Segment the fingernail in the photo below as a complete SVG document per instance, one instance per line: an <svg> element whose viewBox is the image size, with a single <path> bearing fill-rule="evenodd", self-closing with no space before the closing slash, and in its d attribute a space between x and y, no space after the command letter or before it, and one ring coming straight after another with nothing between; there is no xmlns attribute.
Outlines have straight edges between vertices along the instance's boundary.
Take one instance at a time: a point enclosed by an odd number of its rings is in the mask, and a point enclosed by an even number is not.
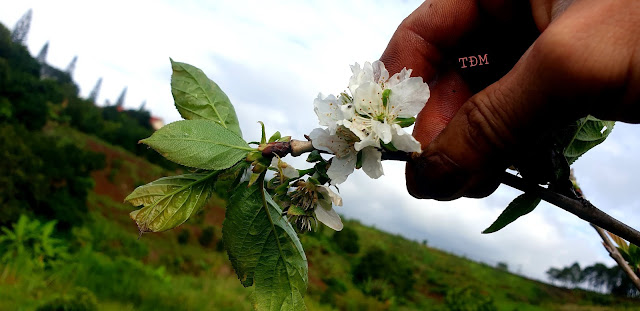
<svg viewBox="0 0 640 311"><path fill-rule="evenodd" d="M466 185L470 175L447 156L439 152L433 152L417 159L409 163L407 167L407 188L410 194L415 197L423 199L452 200L459 197L460 190Z"/></svg>

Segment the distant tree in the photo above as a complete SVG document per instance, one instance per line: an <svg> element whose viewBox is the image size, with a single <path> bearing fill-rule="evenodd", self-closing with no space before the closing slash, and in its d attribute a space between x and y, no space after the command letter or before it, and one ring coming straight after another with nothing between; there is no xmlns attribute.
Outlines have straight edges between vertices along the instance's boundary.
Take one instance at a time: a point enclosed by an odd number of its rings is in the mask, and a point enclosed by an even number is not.
<svg viewBox="0 0 640 311"><path fill-rule="evenodd" d="M69 64L65 70L65 74L66 73L71 77L73 77L73 73L74 73L78 57L76 56L74 56L74 57Z"/></svg>
<svg viewBox="0 0 640 311"><path fill-rule="evenodd" d="M127 91L127 87L125 87L122 91L117 100L115 105L116 107L120 107L121 109L124 107L124 103Z"/></svg>
<svg viewBox="0 0 640 311"><path fill-rule="evenodd" d="M47 41L43 46L37 56L36 59L40 64L46 64L46 60L48 52L49 45L49 41Z"/></svg>
<svg viewBox="0 0 640 311"><path fill-rule="evenodd" d="M204 228L201 234L198 239L199 244L204 247L209 247L212 243L214 239L215 232L215 228L212 226L206 226L208 227Z"/></svg>
<svg viewBox="0 0 640 311"><path fill-rule="evenodd" d="M628 277L619 266L616 265L610 268L601 263L597 263L591 266L586 267L582 271L578 263L575 263L570 266L561 269L555 268L550 268L547 272L549 279L553 282L558 281L566 286L570 285L575 286L586 283L587 286L598 291L606 291L614 295L632 297L638 297L640 294Z"/></svg>
<svg viewBox="0 0 640 311"><path fill-rule="evenodd" d="M415 278L413 268L409 262L395 255L378 248L373 248L366 253L360 260L353 270L354 283L364 286L372 281L382 281L388 283L397 297L407 297L413 290L413 286L415 282Z"/></svg>
<svg viewBox="0 0 640 311"><path fill-rule="evenodd" d="M25 44L26 40L30 27L32 16L32 9L29 9L18 21L15 26L11 34L11 38L12 42L23 45Z"/></svg>
<svg viewBox="0 0 640 311"><path fill-rule="evenodd" d="M335 232L332 238L338 247L347 253L351 254L355 254L359 252L360 248L358 235L356 231L349 227L345 227L343 230Z"/></svg>
<svg viewBox="0 0 640 311"><path fill-rule="evenodd" d="M100 90L102 82L102 78L103 77L99 78L91 92L88 98L88 100L94 104L96 103Z"/></svg>
<svg viewBox="0 0 640 311"><path fill-rule="evenodd" d="M508 265L506 262L498 262L496 266L496 267L498 270L507 271L509 270Z"/></svg>

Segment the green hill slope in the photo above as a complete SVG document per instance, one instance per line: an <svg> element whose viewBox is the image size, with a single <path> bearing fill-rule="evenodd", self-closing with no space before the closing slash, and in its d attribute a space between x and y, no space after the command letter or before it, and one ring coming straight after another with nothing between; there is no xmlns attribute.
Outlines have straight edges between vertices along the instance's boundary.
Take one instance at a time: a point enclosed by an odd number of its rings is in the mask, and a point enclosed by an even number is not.
<svg viewBox="0 0 640 311"><path fill-rule="evenodd" d="M45 129L48 136L72 138L79 147L105 154L105 168L91 173L96 185L88 197L89 219L83 226L74 228L69 239L72 250L63 264L44 271L18 265L5 267L0 282L0 310L31 310L58 297L73 298L82 287L95 295L100 310L250 310L249 289L244 289L237 280L221 244L221 225L224 211L215 199L196 217L175 230L156 234L144 234L139 240L136 226L127 215L134 208L120 202L136 186L171 173L108 143L64 126L50 126ZM342 232L336 233L328 229L303 235L302 240L308 255L310 270L310 284L306 299L309 310L629 310L640 309L636 301L583 291L559 288L531 280L431 248L421 244L362 225L355 221L347 221Z"/></svg>

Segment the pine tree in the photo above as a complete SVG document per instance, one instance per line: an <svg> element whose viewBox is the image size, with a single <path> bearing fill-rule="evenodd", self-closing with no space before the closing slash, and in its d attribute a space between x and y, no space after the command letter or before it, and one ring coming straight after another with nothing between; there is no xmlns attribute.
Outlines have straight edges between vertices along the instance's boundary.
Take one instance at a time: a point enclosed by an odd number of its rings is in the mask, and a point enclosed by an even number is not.
<svg viewBox="0 0 640 311"><path fill-rule="evenodd" d="M73 77L73 74L75 70L77 59L79 57L75 56L74 57L67 67L65 71L70 77Z"/></svg>
<svg viewBox="0 0 640 311"><path fill-rule="evenodd" d="M123 108L124 104L124 102L127 90L127 87L125 87L121 93L117 101L116 102L116 106L120 108Z"/></svg>
<svg viewBox="0 0 640 311"><path fill-rule="evenodd" d="M26 39L28 34L32 17L32 9L29 9L18 21L15 26L11 34L12 42L23 45L26 43Z"/></svg>
<svg viewBox="0 0 640 311"><path fill-rule="evenodd" d="M97 100L97 98L99 94L102 82L102 78L103 77L99 78L91 92L88 98L88 100L89 100L95 104Z"/></svg>
<svg viewBox="0 0 640 311"><path fill-rule="evenodd" d="M49 45L49 41L47 41L43 46L38 54L38 55L36 58L39 64L40 62L41 66L42 64L46 64L46 59L48 52Z"/></svg>

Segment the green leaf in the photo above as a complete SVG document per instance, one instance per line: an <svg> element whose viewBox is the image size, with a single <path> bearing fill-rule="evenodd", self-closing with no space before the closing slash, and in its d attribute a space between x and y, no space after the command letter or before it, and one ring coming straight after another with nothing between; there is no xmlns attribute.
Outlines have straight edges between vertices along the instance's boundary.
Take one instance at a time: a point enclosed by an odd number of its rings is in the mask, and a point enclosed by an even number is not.
<svg viewBox="0 0 640 311"><path fill-rule="evenodd" d="M157 131L150 137L139 142L149 145L169 160L185 166L210 170L222 170L230 167L245 157L249 152L254 150L239 136L214 121L206 120L184 120L168 124Z"/></svg>
<svg viewBox="0 0 640 311"><path fill-rule="evenodd" d="M266 143L266 139L265 126L263 122L262 121L258 121L258 122L261 126L261 144L265 144Z"/></svg>
<svg viewBox="0 0 640 311"><path fill-rule="evenodd" d="M246 182L239 186L231 199L226 211L226 216L223 225L223 240L234 269L245 288L255 283L254 302L255 310L306 310L303 299L308 281L308 275L307 260L299 240L294 230L282 215L282 211L263 188L262 177L261 181L248 188Z"/></svg>
<svg viewBox="0 0 640 311"><path fill-rule="evenodd" d="M242 136L235 110L229 99L225 93L199 69L191 65L183 63L171 61L173 73L171 79L172 94L177 108L182 117L188 120L204 119L214 121L240 136Z"/></svg>
<svg viewBox="0 0 640 311"><path fill-rule="evenodd" d="M640 264L640 249L639 247L635 245L630 243L629 246L629 258L628 262L632 267L637 268Z"/></svg>
<svg viewBox="0 0 640 311"><path fill-rule="evenodd" d="M611 132L615 123L614 121L602 121L590 115L577 121L576 126L577 126L575 134L568 144L564 151L564 154L570 165L581 156L589 150L604 141Z"/></svg>
<svg viewBox="0 0 640 311"><path fill-rule="evenodd" d="M204 206L211 195L213 188L211 183L219 172L215 172L186 174L182 175L161 178L153 182L136 188L125 200L136 206L144 206L143 208L130 213L131 218L135 220L141 232L158 232L172 229L188 220L190 216Z"/></svg>
<svg viewBox="0 0 640 311"><path fill-rule="evenodd" d="M396 123L403 128L408 127L414 124L416 120L416 118L414 117L409 117L407 118L396 118Z"/></svg>
<svg viewBox="0 0 640 311"><path fill-rule="evenodd" d="M310 152L306 160L308 162L312 163L322 161L324 160L320 154L319 150L312 150L314 151Z"/></svg>
<svg viewBox="0 0 640 311"><path fill-rule="evenodd" d="M541 199L533 195L526 193L524 193L513 200L501 214L493 224L481 233L486 234L496 232L500 230L520 217L529 213L534 210L536 206L540 203Z"/></svg>
<svg viewBox="0 0 640 311"><path fill-rule="evenodd" d="M269 138L268 142L270 143L278 141L281 137L281 133L278 131L277 131Z"/></svg>

